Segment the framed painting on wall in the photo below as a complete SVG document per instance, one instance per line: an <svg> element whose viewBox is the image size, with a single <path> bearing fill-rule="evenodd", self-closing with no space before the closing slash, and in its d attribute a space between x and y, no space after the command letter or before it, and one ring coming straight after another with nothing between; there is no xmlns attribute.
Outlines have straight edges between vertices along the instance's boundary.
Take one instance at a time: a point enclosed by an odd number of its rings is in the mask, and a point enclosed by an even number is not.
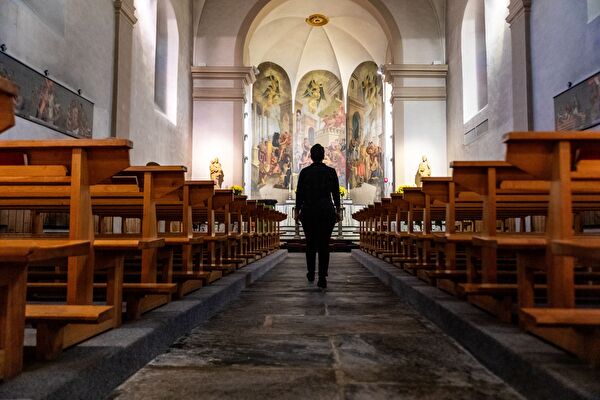
<svg viewBox="0 0 600 400"><path fill-rule="evenodd" d="M586 130L600 124L600 72L595 74L554 97L555 128L559 131Z"/></svg>
<svg viewBox="0 0 600 400"><path fill-rule="evenodd" d="M92 138L94 104L73 91L33 69L5 53L0 51L0 76L13 82L18 88L19 94L15 103L15 114L23 118L70 136L78 138Z"/></svg>

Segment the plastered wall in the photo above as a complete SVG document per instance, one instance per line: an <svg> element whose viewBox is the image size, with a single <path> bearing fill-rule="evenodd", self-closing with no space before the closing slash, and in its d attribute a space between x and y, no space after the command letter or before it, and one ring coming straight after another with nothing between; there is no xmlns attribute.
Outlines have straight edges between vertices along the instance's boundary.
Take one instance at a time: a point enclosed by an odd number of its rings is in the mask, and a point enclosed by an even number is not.
<svg viewBox="0 0 600 400"><path fill-rule="evenodd" d="M186 165L191 173L191 76L190 72L192 48L192 10L191 0L179 0L171 1L177 18L179 34L179 57L177 91L178 95L176 123L172 123L154 102L156 21L155 16L156 2L136 0L136 5L138 21L135 26L133 40L131 117L129 138L133 141L132 163L142 165L150 161L158 162L163 165Z"/></svg>
<svg viewBox="0 0 600 400"><path fill-rule="evenodd" d="M554 114L553 97L568 88L568 82L575 84L579 82L600 70L600 17L587 8L592 8L592 2L585 0L536 0L532 5L531 33L532 55L534 126L535 130L554 130L555 125Z"/></svg>
<svg viewBox="0 0 600 400"><path fill-rule="evenodd" d="M111 1L82 0L3 0L0 3L0 43L6 44L8 53L39 71L49 70L51 78L74 90L81 89L82 95L94 103L93 137L98 138L110 136L114 32L114 9ZM2 135L0 140L5 139L70 138L65 135L17 117L16 126Z"/></svg>
<svg viewBox="0 0 600 400"><path fill-rule="evenodd" d="M510 27L506 21L508 0L485 0L486 16L487 78L488 92L488 106L471 121L463 121L463 90L461 52L461 30L463 16L467 0L452 0L447 3L446 39L449 70L447 84L447 127L448 161L458 160L489 159L502 159L505 151L501 136L512 129L512 65L510 35ZM473 128L487 120L487 131L479 135L465 135Z"/></svg>

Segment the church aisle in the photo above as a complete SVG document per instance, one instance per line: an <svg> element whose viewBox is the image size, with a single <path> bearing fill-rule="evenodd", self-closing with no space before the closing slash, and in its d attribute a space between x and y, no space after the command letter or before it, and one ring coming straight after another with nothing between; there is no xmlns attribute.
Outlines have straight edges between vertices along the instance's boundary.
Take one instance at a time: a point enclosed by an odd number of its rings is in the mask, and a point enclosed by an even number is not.
<svg viewBox="0 0 600 400"><path fill-rule="evenodd" d="M304 254L293 254L256 284L245 290L236 302L186 337L181 338L168 352L158 357L117 389L112 397L122 400L129 399L197 398L208 399L420 399L514 399L521 398L511 388L489 372L447 336L396 297L393 293L346 253L334 253L332 257L328 289L324 292L305 281Z"/></svg>

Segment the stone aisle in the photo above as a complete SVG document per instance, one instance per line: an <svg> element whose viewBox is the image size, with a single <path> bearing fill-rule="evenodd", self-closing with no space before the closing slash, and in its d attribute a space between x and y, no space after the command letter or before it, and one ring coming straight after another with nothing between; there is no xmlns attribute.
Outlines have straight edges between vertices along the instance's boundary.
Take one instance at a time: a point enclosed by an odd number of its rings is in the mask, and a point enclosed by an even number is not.
<svg viewBox="0 0 600 400"><path fill-rule="evenodd" d="M113 398L128 399L369 399L519 399L519 395L486 369L448 337L396 297L393 293L346 253L334 253L332 257L328 289L323 291L307 283L305 277L304 254L292 254L256 284L243 292L240 298L224 311L174 344L168 352L158 357L139 371L113 393Z"/></svg>

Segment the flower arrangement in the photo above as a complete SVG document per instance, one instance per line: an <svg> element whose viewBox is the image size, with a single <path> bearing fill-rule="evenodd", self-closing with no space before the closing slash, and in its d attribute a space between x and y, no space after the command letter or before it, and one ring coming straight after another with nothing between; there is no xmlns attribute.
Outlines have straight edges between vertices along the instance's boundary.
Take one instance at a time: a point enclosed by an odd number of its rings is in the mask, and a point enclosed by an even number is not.
<svg viewBox="0 0 600 400"><path fill-rule="evenodd" d="M229 188L233 191L234 195L239 195L243 194L243 187L239 185L233 185Z"/></svg>
<svg viewBox="0 0 600 400"><path fill-rule="evenodd" d="M403 194L405 188L411 188L416 186L406 185L401 185L397 188L396 193Z"/></svg>
<svg viewBox="0 0 600 400"><path fill-rule="evenodd" d="M339 186L339 192L340 196L342 199L346 197L347 193L346 187L345 189L343 186Z"/></svg>

